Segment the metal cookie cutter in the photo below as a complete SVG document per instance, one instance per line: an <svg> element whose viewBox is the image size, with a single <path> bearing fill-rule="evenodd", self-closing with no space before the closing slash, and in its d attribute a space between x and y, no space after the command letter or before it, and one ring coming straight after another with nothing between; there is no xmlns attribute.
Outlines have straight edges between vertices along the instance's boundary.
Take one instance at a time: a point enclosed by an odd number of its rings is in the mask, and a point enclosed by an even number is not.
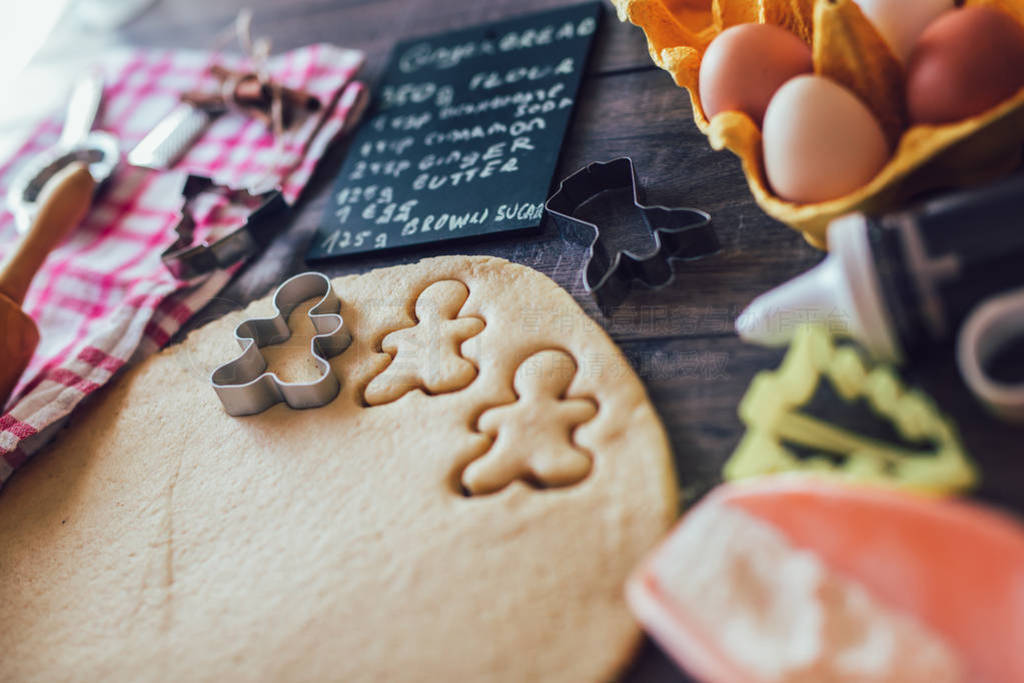
<svg viewBox="0 0 1024 683"><path fill-rule="evenodd" d="M235 330L235 337L243 351L237 358L216 368L211 375L211 383L229 416L241 416L259 413L279 402L284 402L293 409L320 407L332 401L340 391L340 382L327 360L341 353L351 344L352 336L340 314L340 301L333 290L329 279L321 273L308 272L293 276L278 287L272 299L277 315L270 318L256 318L243 321ZM284 382L273 372L267 372L267 364L260 347L285 342L292 335L288 325L288 316L301 302L314 297L322 297L307 313L318 333L310 341L311 352L323 371L319 378L311 382Z"/></svg>
<svg viewBox="0 0 1024 683"><path fill-rule="evenodd" d="M564 239L588 247L588 256L583 275L585 289L593 296L605 316L625 298L635 278L654 290L670 284L673 278L671 259L698 259L717 252L720 246L708 213L696 209L647 206L631 158L620 157L607 162L593 162L563 180L558 189L546 202L545 207L556 223ZM602 240L600 227L575 216L580 207L603 192L627 187L631 187L633 200L653 238L654 246L650 252L638 254L624 250L610 251Z"/></svg>
<svg viewBox="0 0 1024 683"><path fill-rule="evenodd" d="M267 226L281 218L280 214L290 208L279 188L259 193L243 189L233 189L216 184L211 178L190 174L183 185L182 194L185 200L181 212L181 217L175 228L178 238L161 255L163 263L176 278L187 281L198 278L214 270L229 266L256 253L260 248ZM191 209L192 202L203 192L221 192L232 202L249 206L253 208L245 223L212 243L194 243L195 222Z"/></svg>

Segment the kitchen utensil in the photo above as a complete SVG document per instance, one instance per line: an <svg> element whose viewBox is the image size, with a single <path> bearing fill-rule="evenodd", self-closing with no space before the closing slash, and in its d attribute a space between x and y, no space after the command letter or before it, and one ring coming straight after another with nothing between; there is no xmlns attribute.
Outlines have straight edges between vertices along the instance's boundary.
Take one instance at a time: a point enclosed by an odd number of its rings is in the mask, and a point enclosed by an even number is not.
<svg viewBox="0 0 1024 683"><path fill-rule="evenodd" d="M639 183L633 161L627 157L621 157L605 162L593 162L563 180L545 204L545 208L555 221L564 239L588 248L588 256L583 273L584 287L595 299L602 312L607 315L624 300L633 281L639 280L651 289L658 289L671 283L675 277L671 260L695 260L719 252L720 246L708 213L697 209L645 205L645 193ZM652 248L642 253L609 248L602 238L601 227L575 216L580 207L604 192L624 188L631 188L633 204L641 216L644 229L651 234Z"/></svg>
<svg viewBox="0 0 1024 683"><path fill-rule="evenodd" d="M158 170L165 170L171 168L206 130L217 114L188 103L182 102L167 114L128 154L128 160L131 165Z"/></svg>
<svg viewBox="0 0 1024 683"><path fill-rule="evenodd" d="M119 160L120 152L116 138L108 133L91 130L100 106L103 90L102 77L96 72L89 72L76 83L69 102L64 126L57 144L32 159L21 168L13 178L7 198L8 205L15 217L17 229L23 233L28 230L40 208L40 197L44 186L62 170L79 161L87 164L97 191L112 174Z"/></svg>
<svg viewBox="0 0 1024 683"><path fill-rule="evenodd" d="M178 238L161 255L162 261L176 278L190 281L207 275L214 270L227 267L254 254L264 245L271 230L280 224L284 212L291 208L279 188L260 193L244 189L233 189L215 183L211 178L190 174L183 185L182 194L184 201L180 219L174 228ZM244 223L211 242L195 239L196 224L192 211L192 204L198 196L205 193L218 193L227 198L231 203L250 207L252 211Z"/></svg>
<svg viewBox="0 0 1024 683"><path fill-rule="evenodd" d="M279 402L284 402L294 410L324 406L336 397L340 389L340 381L327 359L342 353L351 344L352 335L340 314L340 302L327 276L316 272L307 272L293 276L278 287L273 298L275 316L268 318L252 318L244 321L235 329L235 338L243 350L237 358L216 368L211 375L211 383L229 416L241 416L259 413ZM306 314L318 333L310 339L310 351L322 373L312 382L287 382L267 370L267 362L260 348L272 344L280 344L292 336L287 322L290 314L304 301L313 297L321 298Z"/></svg>
<svg viewBox="0 0 1024 683"><path fill-rule="evenodd" d="M61 242L74 226L78 224L88 210L96 184L90 170L84 163L76 162L57 172L37 199L38 206L33 223L8 260L0 270L0 350L3 360L0 364L0 407L5 403L25 367L31 358L39 339L39 333L33 320L20 309L30 283L52 249Z"/></svg>

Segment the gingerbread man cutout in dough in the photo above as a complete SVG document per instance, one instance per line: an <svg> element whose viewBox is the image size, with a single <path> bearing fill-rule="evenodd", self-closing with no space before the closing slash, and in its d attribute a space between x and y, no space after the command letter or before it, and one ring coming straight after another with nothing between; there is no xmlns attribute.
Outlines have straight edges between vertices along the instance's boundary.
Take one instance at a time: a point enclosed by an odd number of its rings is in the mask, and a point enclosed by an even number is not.
<svg viewBox="0 0 1024 683"><path fill-rule="evenodd" d="M518 398L516 402L490 409L482 414L478 422L479 431L496 437L489 450L465 469L462 476L462 484L472 495L497 492L518 478L541 487L558 487L577 483L588 475L592 466L591 456L573 444L572 433L576 426L593 418L598 410L593 401L577 398L565 398L565 394L576 373L576 363L567 352L547 349L530 356L516 370L514 385Z"/></svg>
<svg viewBox="0 0 1024 683"><path fill-rule="evenodd" d="M389 365L368 384L364 396L368 405L378 405L394 401L413 389L422 389L431 394L454 392L468 386L476 376L477 368L460 354L460 346L466 340L480 333L486 324L477 317L457 317L470 292L464 283L454 280L443 280L432 284L421 292L415 303L416 325L389 333L382 339L381 348L393 356Z"/></svg>

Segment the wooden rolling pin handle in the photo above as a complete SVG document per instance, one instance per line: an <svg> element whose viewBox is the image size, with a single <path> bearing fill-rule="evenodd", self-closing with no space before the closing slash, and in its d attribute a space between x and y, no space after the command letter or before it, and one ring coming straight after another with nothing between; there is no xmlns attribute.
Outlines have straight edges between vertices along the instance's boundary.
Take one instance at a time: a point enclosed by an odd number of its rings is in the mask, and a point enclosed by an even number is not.
<svg viewBox="0 0 1024 683"><path fill-rule="evenodd" d="M39 199L41 207L31 226L10 257L0 270L0 292L16 304L21 305L32 280L51 250L63 241L66 236L81 220L89 209L95 184L87 166L81 163L76 163L63 170L52 178L44 188Z"/></svg>

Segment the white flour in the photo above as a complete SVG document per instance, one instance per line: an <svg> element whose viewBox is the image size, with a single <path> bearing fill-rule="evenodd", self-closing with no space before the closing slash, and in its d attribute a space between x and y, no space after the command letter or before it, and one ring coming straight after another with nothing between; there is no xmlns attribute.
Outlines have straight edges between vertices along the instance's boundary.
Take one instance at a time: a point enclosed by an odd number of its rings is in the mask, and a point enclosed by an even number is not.
<svg viewBox="0 0 1024 683"><path fill-rule="evenodd" d="M954 653L933 633L907 615L899 614L876 602L862 586L830 572L813 553L793 548L776 528L726 504L698 506L655 560L654 570L667 595L685 609L721 650L757 680L795 682L944 683L963 680L963 667Z"/></svg>

